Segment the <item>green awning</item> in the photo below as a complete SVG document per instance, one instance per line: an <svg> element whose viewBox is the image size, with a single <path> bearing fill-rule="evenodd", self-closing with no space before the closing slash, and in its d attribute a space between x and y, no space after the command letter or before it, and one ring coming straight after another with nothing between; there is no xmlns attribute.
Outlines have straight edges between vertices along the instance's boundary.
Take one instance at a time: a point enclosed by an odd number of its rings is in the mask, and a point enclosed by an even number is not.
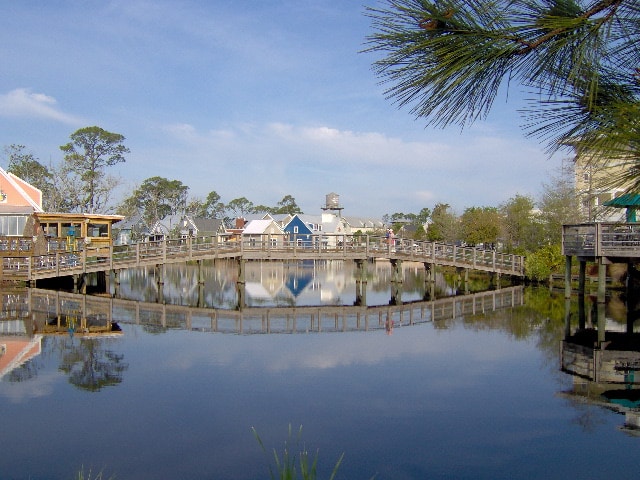
<svg viewBox="0 0 640 480"><path fill-rule="evenodd" d="M612 199L603 203L604 206L608 206L625 208L632 207L640 207L640 194L632 193L627 193Z"/></svg>

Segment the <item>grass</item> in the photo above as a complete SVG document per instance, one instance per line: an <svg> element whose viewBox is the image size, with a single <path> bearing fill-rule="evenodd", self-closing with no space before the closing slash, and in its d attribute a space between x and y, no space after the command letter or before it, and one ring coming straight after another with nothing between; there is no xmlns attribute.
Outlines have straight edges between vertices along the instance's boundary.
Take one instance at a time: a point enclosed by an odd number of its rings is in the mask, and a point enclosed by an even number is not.
<svg viewBox="0 0 640 480"><path fill-rule="evenodd" d="M103 477L103 472L102 470L94 474L90 468L85 474L84 466L82 466L74 480L114 480L116 476Z"/></svg>
<svg viewBox="0 0 640 480"><path fill-rule="evenodd" d="M294 439L291 425L289 425L288 432L288 437L280 454L274 447L273 452L273 464L269 463L269 471L272 480L295 480L299 479L306 480L317 480L318 450L313 455L309 453L306 447L302 442L302 424L298 429L296 437ZM328 480L334 480L341 463L344 457L344 453L342 453L335 465ZM268 454L267 450L258 433L253 426L252 431L256 439L264 452Z"/></svg>
<svg viewBox="0 0 640 480"><path fill-rule="evenodd" d="M302 424L298 429L297 433L294 437L291 425L288 426L288 437L281 452L274 448L273 451L273 463L269 459L269 472L272 480L318 480L317 468L318 464L318 451L311 455L302 441ZM115 476L104 477L102 470L94 474L90 468L87 473L82 466L74 480L114 480ZM344 457L343 452L338 459L330 475L328 480L335 480L336 475ZM262 450L268 455L270 455L256 429L253 426L251 429Z"/></svg>

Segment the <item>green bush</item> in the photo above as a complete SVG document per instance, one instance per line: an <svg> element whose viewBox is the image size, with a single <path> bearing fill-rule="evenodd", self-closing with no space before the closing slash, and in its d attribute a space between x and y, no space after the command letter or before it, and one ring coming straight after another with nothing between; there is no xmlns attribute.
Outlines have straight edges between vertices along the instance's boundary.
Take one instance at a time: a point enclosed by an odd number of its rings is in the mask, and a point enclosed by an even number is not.
<svg viewBox="0 0 640 480"><path fill-rule="evenodd" d="M558 273L562 273L565 261L561 249L560 245L555 244L544 246L532 253L528 254L525 260L525 276L529 279L535 281L540 281L547 280L553 274Z"/></svg>

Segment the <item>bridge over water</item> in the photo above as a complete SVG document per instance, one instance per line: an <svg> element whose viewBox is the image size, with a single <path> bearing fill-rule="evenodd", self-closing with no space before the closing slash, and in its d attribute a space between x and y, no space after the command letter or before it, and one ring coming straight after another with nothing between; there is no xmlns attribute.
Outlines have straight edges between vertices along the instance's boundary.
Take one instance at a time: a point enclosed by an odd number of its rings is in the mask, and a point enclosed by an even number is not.
<svg viewBox="0 0 640 480"><path fill-rule="evenodd" d="M237 259L239 267L239 281L243 281L245 261L351 260L357 262L385 259L390 261L398 271L402 261L422 262L429 271L432 266L446 266L516 277L524 277L524 257L488 250L441 243L399 238L391 240L380 236L354 235L323 235L322 240L312 244L305 244L295 239L283 241L282 236L264 236L259 240L252 238L239 241L219 241L218 237L192 237L181 239L169 239L106 247L92 247L88 244L80 251L55 251L42 255L28 255L18 252L4 252L2 274L3 280L22 280L33 286L39 280L71 276L78 277L95 272L117 272L122 269L144 267L161 267L168 264L223 259ZM29 245L24 245L23 249L29 252Z"/></svg>

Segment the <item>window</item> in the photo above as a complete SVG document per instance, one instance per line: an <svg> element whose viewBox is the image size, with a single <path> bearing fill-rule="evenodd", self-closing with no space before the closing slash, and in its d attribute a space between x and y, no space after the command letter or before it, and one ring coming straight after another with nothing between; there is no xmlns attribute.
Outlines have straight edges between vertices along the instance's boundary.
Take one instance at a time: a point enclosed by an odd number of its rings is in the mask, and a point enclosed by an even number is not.
<svg viewBox="0 0 640 480"><path fill-rule="evenodd" d="M293 232L294 234L298 234L299 232L299 228L298 226L294 226L293 228Z"/></svg>
<svg viewBox="0 0 640 480"><path fill-rule="evenodd" d="M58 223L56 222L54 223L43 223L42 226L44 234L49 237L57 238L58 236Z"/></svg>
<svg viewBox="0 0 640 480"><path fill-rule="evenodd" d="M92 238L101 237L105 238L108 237L109 228L108 224L104 223L89 223L87 226L87 237L94 237Z"/></svg>
<svg viewBox="0 0 640 480"><path fill-rule="evenodd" d="M27 217L18 215L8 215L0 217L0 235L9 236L23 236L26 223Z"/></svg>
<svg viewBox="0 0 640 480"><path fill-rule="evenodd" d="M597 196L598 204L598 205L602 205L606 202L612 199L612 194L610 193L602 193Z"/></svg>
<svg viewBox="0 0 640 480"><path fill-rule="evenodd" d="M80 223L61 223L61 237L71 237L80 238L82 234L81 227Z"/></svg>

